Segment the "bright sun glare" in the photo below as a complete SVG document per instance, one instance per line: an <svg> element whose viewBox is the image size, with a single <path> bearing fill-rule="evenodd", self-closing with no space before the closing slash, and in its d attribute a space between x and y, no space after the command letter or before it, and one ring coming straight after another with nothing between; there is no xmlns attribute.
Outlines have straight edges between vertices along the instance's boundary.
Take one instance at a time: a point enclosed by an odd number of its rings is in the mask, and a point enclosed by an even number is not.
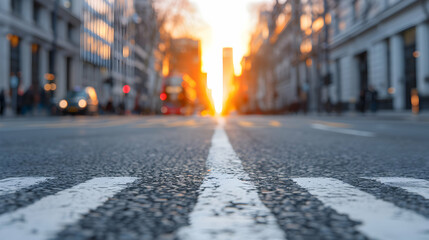
<svg viewBox="0 0 429 240"><path fill-rule="evenodd" d="M240 62L243 56L247 53L250 36L250 32L253 25L257 19L252 19L249 8L250 4L261 2L266 2L270 0L203 0L190 0L196 5L200 15L209 28L196 34L202 41L202 51L203 71L207 72L208 82L208 86L212 91L212 96L214 101L216 112L222 112L223 95L222 48L227 47L233 47L233 57L235 73L237 75L241 74L241 67Z"/></svg>

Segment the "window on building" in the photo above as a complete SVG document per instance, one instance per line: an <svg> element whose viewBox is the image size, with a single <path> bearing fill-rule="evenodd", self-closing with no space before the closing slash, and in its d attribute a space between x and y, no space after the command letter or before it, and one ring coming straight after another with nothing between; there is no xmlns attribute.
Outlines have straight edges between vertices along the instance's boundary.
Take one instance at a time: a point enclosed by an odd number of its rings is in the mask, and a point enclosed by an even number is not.
<svg viewBox="0 0 429 240"><path fill-rule="evenodd" d="M55 12L52 12L51 15L51 26L52 30L54 33L55 35L56 33L57 17L57 16Z"/></svg>
<svg viewBox="0 0 429 240"><path fill-rule="evenodd" d="M22 13L22 0L12 0L11 3L11 8L13 13L17 15L21 15Z"/></svg>
<svg viewBox="0 0 429 240"><path fill-rule="evenodd" d="M67 91L71 90L72 88L72 59L71 57L67 57L66 62L66 85Z"/></svg>
<svg viewBox="0 0 429 240"><path fill-rule="evenodd" d="M340 59L336 59L335 62L336 80L336 85L337 103L340 104L341 104L342 100L341 93L341 73L341 64Z"/></svg>
<svg viewBox="0 0 429 240"><path fill-rule="evenodd" d="M335 10L335 26L337 33L341 33L342 32L346 29L347 25L346 23L348 18L353 10L348 7L347 6L346 2L339 2Z"/></svg>
<svg viewBox="0 0 429 240"><path fill-rule="evenodd" d="M74 28L74 26L72 24L68 23L67 26L67 39L70 39L68 40L74 43L76 42L73 36Z"/></svg>
<svg viewBox="0 0 429 240"><path fill-rule="evenodd" d="M55 51L51 50L50 52L49 50L49 73L54 73L55 69Z"/></svg>
<svg viewBox="0 0 429 240"><path fill-rule="evenodd" d="M39 24L40 18L40 11L41 7L39 3L35 2L34 1L33 10L33 21L37 24Z"/></svg>
<svg viewBox="0 0 429 240"><path fill-rule="evenodd" d="M34 43L33 43L31 47L32 53L32 70L31 68L32 76L32 84L37 90L39 87L39 75L40 77L39 70L39 45Z"/></svg>
<svg viewBox="0 0 429 240"><path fill-rule="evenodd" d="M19 79L20 71L20 39L18 36L14 35L8 35L8 37L10 44L10 74L18 77Z"/></svg>
<svg viewBox="0 0 429 240"><path fill-rule="evenodd" d="M354 21L356 21L360 18L361 14L363 1L361 0L354 0L353 5L353 13Z"/></svg>

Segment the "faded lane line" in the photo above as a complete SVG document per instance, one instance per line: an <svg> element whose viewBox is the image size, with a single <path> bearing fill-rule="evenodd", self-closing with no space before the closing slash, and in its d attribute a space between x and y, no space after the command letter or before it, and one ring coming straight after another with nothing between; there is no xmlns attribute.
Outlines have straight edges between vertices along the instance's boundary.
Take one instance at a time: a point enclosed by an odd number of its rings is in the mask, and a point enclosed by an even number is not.
<svg viewBox="0 0 429 240"><path fill-rule="evenodd" d="M124 125L128 124L132 124L132 123L137 121L140 119L133 118L131 119L127 119L111 120L107 122L103 123L98 123L87 127L94 128L100 128L111 127Z"/></svg>
<svg viewBox="0 0 429 240"><path fill-rule="evenodd" d="M10 194L16 192L20 190L43 182L53 178L43 177L15 177L13 178L9 178L0 180L0 195Z"/></svg>
<svg viewBox="0 0 429 240"><path fill-rule="evenodd" d="M350 128L351 126L350 124L335 122L319 121L313 121L315 122L313 123L320 124L332 127L345 128Z"/></svg>
<svg viewBox="0 0 429 240"><path fill-rule="evenodd" d="M177 121L169 123L164 123L165 127L175 127L196 126L197 122L195 120L191 119L192 120L181 121Z"/></svg>
<svg viewBox="0 0 429 240"><path fill-rule="evenodd" d="M269 125L273 127L280 127L283 125L278 121L270 121Z"/></svg>
<svg viewBox="0 0 429 240"><path fill-rule="evenodd" d="M83 215L96 208L120 191L126 188L126 184L134 182L137 178L129 177L103 177L99 178L95 178L70 188L49 196L45 197L31 205L0 216L0 236L4 239L24 240L25 239L40 240L51 239L68 224L72 224L79 220Z"/></svg>
<svg viewBox="0 0 429 240"><path fill-rule="evenodd" d="M375 137L375 133L370 132L366 131L357 130L340 128L332 127L321 124L311 124L312 128L320 130L328 131L338 133L352 135L364 137Z"/></svg>
<svg viewBox="0 0 429 240"><path fill-rule="evenodd" d="M245 121L239 121L239 125L240 125L244 127L252 127L255 125L251 122Z"/></svg>
<svg viewBox="0 0 429 240"><path fill-rule="evenodd" d="M429 240L429 220L409 210L402 209L389 202L378 199L373 196L339 180L331 178L295 178L292 180L308 191L327 206L332 208L340 214L347 214L353 220L361 222L356 228L371 238L391 240L398 239L410 239L417 240L422 239Z"/></svg>
<svg viewBox="0 0 429 240"><path fill-rule="evenodd" d="M375 180L381 183L391 186L401 188L409 192L417 194L422 196L427 199L429 199L429 181L421 179L410 178L398 177L377 177L373 178L365 178L368 179Z"/></svg>
<svg viewBox="0 0 429 240"><path fill-rule="evenodd" d="M285 239L285 234L278 226L275 218L264 204L260 201L257 190L250 178L243 168L240 160L234 151L223 128L225 119L221 119L219 124L216 129L212 139L212 143L206 165L209 172L200 188L200 193L198 201L189 217L191 226L183 227L178 231L178 237L183 240L220 239L226 239L230 240L239 239L254 240L275 239Z"/></svg>

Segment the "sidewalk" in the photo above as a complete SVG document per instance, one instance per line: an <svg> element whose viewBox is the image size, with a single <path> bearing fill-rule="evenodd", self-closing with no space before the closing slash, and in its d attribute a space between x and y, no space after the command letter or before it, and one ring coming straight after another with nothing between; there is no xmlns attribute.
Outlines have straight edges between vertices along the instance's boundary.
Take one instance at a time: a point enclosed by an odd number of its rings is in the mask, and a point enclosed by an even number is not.
<svg viewBox="0 0 429 240"><path fill-rule="evenodd" d="M310 115L317 116L331 116L357 118L367 119L382 120L399 120L414 121L418 121L429 122L429 111L423 111L416 115L409 111L395 111L383 110L375 113L369 112L363 114L359 112L352 111L344 112L340 114L334 113L329 114L325 113L310 113Z"/></svg>

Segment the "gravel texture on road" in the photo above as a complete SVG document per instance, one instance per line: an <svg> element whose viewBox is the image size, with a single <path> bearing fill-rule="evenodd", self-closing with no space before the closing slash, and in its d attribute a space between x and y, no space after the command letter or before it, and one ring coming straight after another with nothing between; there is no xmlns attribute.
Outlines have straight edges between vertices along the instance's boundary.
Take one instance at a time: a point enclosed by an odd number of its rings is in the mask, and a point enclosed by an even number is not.
<svg viewBox="0 0 429 240"><path fill-rule="evenodd" d="M137 181L102 205L85 216L77 223L69 226L58 235L57 239L172 239L176 230L188 223L188 215L196 202L199 188L205 175L205 164L215 123L212 119L203 119L204 123L202 127L189 128L185 127L174 127L170 128L158 127L136 129L123 127L93 129L83 128L37 130L2 133L0 140L0 179L21 176L44 176L56 178L42 184L0 197L0 213L10 212L34 202L41 198L71 187L94 177L109 176L126 176L139 177Z"/></svg>
<svg viewBox="0 0 429 240"><path fill-rule="evenodd" d="M281 227L285 230L288 239L363 239L367 238L356 230L359 223L352 220L347 216L339 214L328 207L324 207L319 200L289 179L295 177L330 177L339 179L373 195L381 199L391 202L400 207L412 210L424 216L429 218L429 201L418 195L409 193L403 190L378 183L360 177L377 177L382 176L411 177L423 179L429 179L428 173L429 167L428 161L429 149L419 138L413 139L388 136L381 134L374 138L367 138L320 131L309 128L312 121L308 119L277 117L272 117L271 121L275 120L280 122L282 126L278 128L262 127L243 127L239 121L252 121L256 123L270 120L259 117L251 117L247 118L237 117L228 119L228 123L226 129L232 145L242 161L245 169L250 175L259 189L259 195L263 201L275 215ZM365 129L367 125L373 128L374 122L360 122L355 126ZM385 123L385 127L394 133L397 126L393 123ZM418 137L423 137L425 125L421 125L422 131Z"/></svg>
<svg viewBox="0 0 429 240"><path fill-rule="evenodd" d="M180 117L169 118L153 117L122 119L99 117L95 118L48 118L34 121L26 119L3 122L0 128L0 179L16 177L53 177L44 182L0 196L0 214L5 214L30 205L44 198L97 177L137 177L136 181L95 209L84 215L78 222L69 225L56 235L56 239L76 240L97 239L109 240L160 239L164 240L177 239L177 230L189 224L189 216L197 202L201 185L208 172L206 163L216 123L214 118ZM288 240L315 239L368 239L358 230L361 223L324 205L319 199L290 179L294 178L309 178L316 177L335 178L377 198L429 218L429 200L415 193L411 193L401 188L387 185L363 177L404 177L429 180L429 123L329 117L233 116L226 119L225 131L246 172L257 189L258 196L275 217L280 229L284 230ZM310 126L315 123L331 127L371 132L373 137L356 136L315 129Z"/></svg>

